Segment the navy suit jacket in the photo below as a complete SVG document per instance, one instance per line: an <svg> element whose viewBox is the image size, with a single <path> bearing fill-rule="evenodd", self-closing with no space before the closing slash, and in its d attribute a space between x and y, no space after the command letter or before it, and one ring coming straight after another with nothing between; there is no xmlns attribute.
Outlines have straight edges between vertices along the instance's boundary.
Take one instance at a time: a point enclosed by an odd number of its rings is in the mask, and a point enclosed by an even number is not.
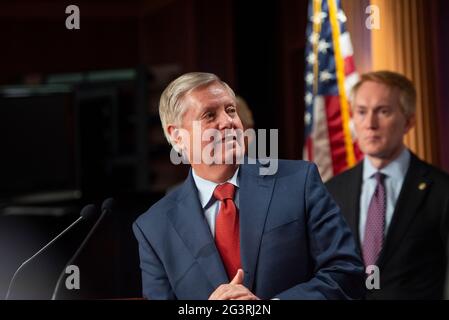
<svg viewBox="0 0 449 320"><path fill-rule="evenodd" d="M336 299L361 298L364 293L364 269L353 237L339 209L323 185L315 165L302 161L279 160L277 173L273 175L259 175L260 164L241 164L239 172L239 202L241 258L245 286L261 299L277 298L284 299ZM143 296L149 299L207 299L218 286L229 281L199 201L197 190L191 172L184 184L160 200L136 220L133 229L139 244L140 262L142 273Z"/></svg>
<svg viewBox="0 0 449 320"><path fill-rule="evenodd" d="M380 271L380 289L367 290L365 299L379 299L383 300L392 299L442 299L444 295L444 283L446 275L447 253L447 245L449 230L449 175L419 159L416 155L412 154L409 167L400 192L382 249L376 263ZM336 176L325 184L340 207L356 239L357 244L361 245L358 231L360 210L360 199L363 175L363 160L358 165Z"/></svg>

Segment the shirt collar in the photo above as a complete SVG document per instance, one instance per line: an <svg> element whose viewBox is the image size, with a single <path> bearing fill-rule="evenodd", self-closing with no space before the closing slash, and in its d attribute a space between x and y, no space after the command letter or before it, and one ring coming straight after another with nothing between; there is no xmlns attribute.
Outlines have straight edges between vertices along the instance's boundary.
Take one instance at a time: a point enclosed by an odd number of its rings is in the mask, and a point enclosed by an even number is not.
<svg viewBox="0 0 449 320"><path fill-rule="evenodd" d="M403 150L397 158L391 162L386 166L379 171L384 174L388 177L399 180L403 179L405 176L409 166L411 157L410 152L406 147ZM367 157L365 156L363 166L363 182L374 176L373 175L379 170L373 166Z"/></svg>
<svg viewBox="0 0 449 320"><path fill-rule="evenodd" d="M214 191L217 185L219 184L202 178L198 176L192 168L192 175L196 186L198 190L199 199L203 209L207 206L211 199ZM239 184L238 178L239 166L234 174L230 179L225 182L231 183L238 188Z"/></svg>

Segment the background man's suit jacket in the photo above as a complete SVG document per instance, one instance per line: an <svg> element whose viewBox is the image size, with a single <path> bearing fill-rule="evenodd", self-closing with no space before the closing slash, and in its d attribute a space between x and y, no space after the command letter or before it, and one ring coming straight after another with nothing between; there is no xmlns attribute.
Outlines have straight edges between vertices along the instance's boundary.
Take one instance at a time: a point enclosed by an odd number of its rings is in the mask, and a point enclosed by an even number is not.
<svg viewBox="0 0 449 320"><path fill-rule="evenodd" d="M385 240L384 245L377 262L380 272L380 290L368 290L366 299L441 299L443 295L443 290L446 266L446 249L449 226L449 175L422 161L412 154L410 162ZM357 166L335 177L325 184L340 207L360 247L359 227L359 208L363 170L363 160Z"/></svg>
<svg viewBox="0 0 449 320"><path fill-rule="evenodd" d="M280 160L276 175L259 176L259 165L241 164L239 172L239 202L241 259L244 272L244 285L260 298L301 299L324 299L361 298L364 290L364 275L363 264L356 250L355 241L338 208L322 183L315 165L306 162ZM190 172L184 184L162 199L137 219L133 226L134 232L139 244L144 297L152 299L206 299L220 285L229 281L199 201L197 190Z"/></svg>

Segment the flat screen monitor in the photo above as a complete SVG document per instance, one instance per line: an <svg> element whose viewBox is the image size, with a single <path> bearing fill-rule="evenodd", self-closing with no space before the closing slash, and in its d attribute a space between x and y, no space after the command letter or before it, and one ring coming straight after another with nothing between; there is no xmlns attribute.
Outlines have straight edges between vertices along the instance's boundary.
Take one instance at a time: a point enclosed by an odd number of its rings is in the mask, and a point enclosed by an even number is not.
<svg viewBox="0 0 449 320"><path fill-rule="evenodd" d="M79 186L78 179L76 123L73 104L72 93L65 91L57 91L36 93L24 91L20 94L10 94L3 90L0 94L0 199L11 198L34 194L41 194L71 190L77 190Z"/></svg>

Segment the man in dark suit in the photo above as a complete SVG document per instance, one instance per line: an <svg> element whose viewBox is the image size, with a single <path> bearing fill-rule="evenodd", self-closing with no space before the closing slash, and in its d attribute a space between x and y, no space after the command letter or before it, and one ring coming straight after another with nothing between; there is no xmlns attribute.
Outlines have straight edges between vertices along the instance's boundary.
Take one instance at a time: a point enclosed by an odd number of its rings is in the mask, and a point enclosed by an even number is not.
<svg viewBox="0 0 449 320"><path fill-rule="evenodd" d="M339 210L324 186L314 165L301 161L279 161L274 171L259 163L243 163L244 147L241 122L236 111L236 100L232 89L214 75L205 73L188 73L174 80L162 94L159 107L162 125L168 140L192 167L184 184L163 198L137 219L133 227L139 246L144 297L151 299L305 299L342 299L359 298L363 295L364 285L363 265L357 253L354 239Z"/></svg>
<svg viewBox="0 0 449 320"><path fill-rule="evenodd" d="M403 145L403 136L414 126L416 97L415 89L412 83L402 75L386 71L379 71L362 75L361 80L353 87L353 121L360 148L365 155L365 159L353 168L331 179L326 185L341 209L356 238L366 266L377 266L380 286L367 291L367 299L442 299L445 277L449 211L449 176L445 173L419 159Z"/></svg>

